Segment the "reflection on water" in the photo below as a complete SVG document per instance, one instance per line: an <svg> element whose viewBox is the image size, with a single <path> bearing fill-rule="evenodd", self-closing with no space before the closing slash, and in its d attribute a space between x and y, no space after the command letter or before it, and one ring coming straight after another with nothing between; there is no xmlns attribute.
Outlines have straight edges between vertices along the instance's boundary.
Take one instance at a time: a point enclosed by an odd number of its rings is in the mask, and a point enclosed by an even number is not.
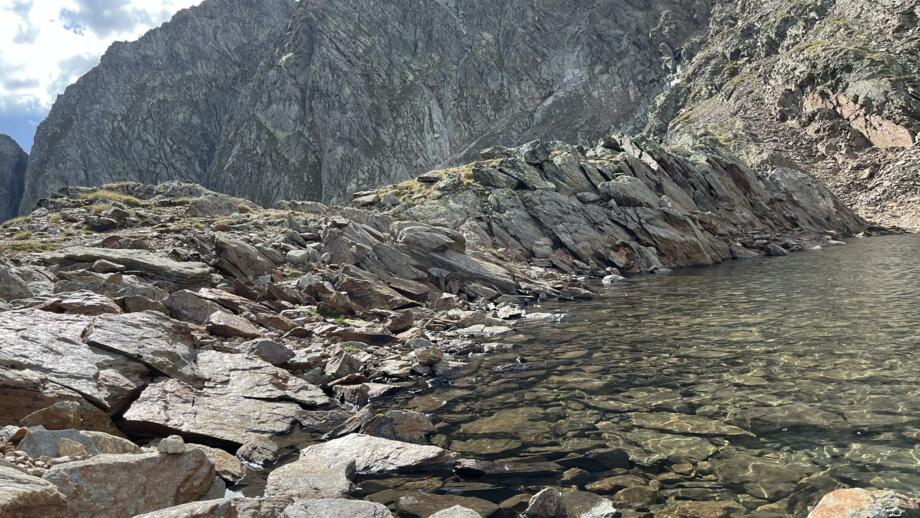
<svg viewBox="0 0 920 518"><path fill-rule="evenodd" d="M560 470L534 480L497 477L477 482L472 495L495 501L548 484L579 487L610 495L631 484L652 488L618 496L618 506L666 514L668 501L732 500L750 510L802 516L820 495L838 484L920 490L920 236L896 236L852 241L847 245L782 258L732 263L636 280L606 290L603 296L591 302L546 306L539 311L568 311L569 317L561 323L534 323L522 328L513 352L487 358L474 375L456 380L452 388L401 396L389 404L429 411L442 427L434 442L476 458L558 463ZM460 482L447 480L441 491L468 494ZM629 463L614 455L621 450L628 453Z"/></svg>

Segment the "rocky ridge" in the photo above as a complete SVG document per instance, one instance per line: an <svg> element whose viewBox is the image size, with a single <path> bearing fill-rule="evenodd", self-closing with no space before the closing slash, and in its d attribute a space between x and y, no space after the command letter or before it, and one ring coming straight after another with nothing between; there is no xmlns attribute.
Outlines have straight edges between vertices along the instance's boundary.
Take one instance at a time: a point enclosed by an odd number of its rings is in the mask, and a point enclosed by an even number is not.
<svg viewBox="0 0 920 518"><path fill-rule="evenodd" d="M661 98L647 130L670 144L732 153L755 165L797 167L818 177L861 216L884 224L920 228L920 196L918 138L920 131L920 86L917 82L917 71L920 67L920 9L914 1L893 0L866 2L858 0L756 1L723 2L713 8L709 33L691 44L699 49L684 65L674 88Z"/></svg>
<svg viewBox="0 0 920 518"><path fill-rule="evenodd" d="M20 206L23 213L30 212L36 200L66 186L95 186L114 181L160 182L179 179L269 205L284 198L344 202L348 193L410 178L435 166L472 160L479 149L496 143L517 144L541 137L588 143L612 130L636 131L644 125L655 95L666 89L687 38L707 25L710 0L633 2L622 0L563 2L382 1L311 2L236 0L206 0L134 42L115 44L96 67L64 92L38 130Z"/></svg>
<svg viewBox="0 0 920 518"><path fill-rule="evenodd" d="M559 317L531 310L532 302L592 298L592 276L616 284L627 275L833 245L840 238L866 232L866 225L814 180L794 170L755 171L741 163L713 157L682 157L643 142L611 135L590 149L539 140L518 148L489 148L476 163L422 174L419 178L357 195L348 207L293 201L268 209L191 184L113 184L100 188L68 188L41 202L30 216L3 224L0 274L0 410L4 457L0 512L95 517L103 504L115 516L249 515L254 516L430 516L489 516L531 508L527 516L614 516L613 501L588 491L551 491L502 506L485 499L422 490L380 503L347 499L367 477L382 479L421 470L465 476L531 472L549 467L489 463L427 443L438 425L416 410L373 411L374 400L417 383L439 383L476 372L478 355L510 345L501 343L522 321ZM137 474L187 473L149 486L131 499L117 491ZM627 452L613 448L597 452L597 460L628 462ZM641 506L641 493L617 501L617 507ZM224 492L224 485L244 490L250 498ZM257 482L269 471L264 492Z"/></svg>

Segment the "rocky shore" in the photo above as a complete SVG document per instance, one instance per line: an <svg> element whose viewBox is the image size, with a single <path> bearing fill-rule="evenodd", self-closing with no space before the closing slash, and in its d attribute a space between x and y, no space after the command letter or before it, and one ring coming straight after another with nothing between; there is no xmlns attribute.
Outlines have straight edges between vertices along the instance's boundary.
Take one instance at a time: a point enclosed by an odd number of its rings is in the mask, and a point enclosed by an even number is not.
<svg viewBox="0 0 920 518"><path fill-rule="evenodd" d="M417 410L374 411L374 401L418 384L444 385L475 372L479 356L503 347L519 321L560 318L531 308L539 301L591 299L594 278L613 285L633 275L828 246L871 229L815 180L795 170L756 171L724 158L679 156L628 138L610 136L590 149L539 140L516 149L489 148L473 164L425 173L416 179L355 195L349 207L290 201L268 209L191 184L113 184L98 188L68 188L41 202L31 214L0 226L0 444L0 514L4 516L287 517L490 516L567 517L638 516L625 497L615 501L589 490L523 488L516 501L501 503L425 490L395 498L389 506L353 498L363 481L420 472L453 473L460 478L541 469L534 466L490 462L428 443L439 424ZM690 499L667 502L665 516L733 516L745 512L737 502L694 502ZM626 452L606 446L595 453L631 460ZM909 500L887 498L908 510Z"/></svg>

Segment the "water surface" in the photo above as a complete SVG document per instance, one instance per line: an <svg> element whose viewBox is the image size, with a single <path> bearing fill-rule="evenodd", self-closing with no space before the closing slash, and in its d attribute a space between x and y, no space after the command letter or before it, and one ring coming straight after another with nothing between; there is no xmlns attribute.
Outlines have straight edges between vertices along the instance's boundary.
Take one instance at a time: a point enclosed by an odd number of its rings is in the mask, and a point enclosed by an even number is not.
<svg viewBox="0 0 920 518"><path fill-rule="evenodd" d="M780 258L738 262L637 279L602 291L603 295L590 302L546 305L536 310L568 313L561 323L529 323L512 339L514 350L487 357L477 371L445 387L397 396L386 406L429 411L440 428L436 443L481 459L510 459L523 463L556 462L562 469L533 476L487 477L475 483L450 478L433 483L439 492L469 495L496 501L549 484L582 488L615 475L633 474L658 490L653 502L624 502L621 507L656 513L673 500L729 500L752 510L802 516L821 494L839 485L920 489L920 236L892 236L851 241L846 245ZM628 466L612 454L598 459L585 454L615 447L629 453Z"/></svg>

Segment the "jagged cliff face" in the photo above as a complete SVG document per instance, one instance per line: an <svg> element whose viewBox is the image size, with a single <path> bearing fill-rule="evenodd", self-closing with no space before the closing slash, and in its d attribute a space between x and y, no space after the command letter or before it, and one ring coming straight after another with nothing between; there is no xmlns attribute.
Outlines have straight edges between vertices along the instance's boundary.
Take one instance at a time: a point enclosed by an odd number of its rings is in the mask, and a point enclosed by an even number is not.
<svg viewBox="0 0 920 518"><path fill-rule="evenodd" d="M714 8L710 34L700 41L701 49L683 72L681 84L664 96L649 128L672 144L726 149L760 166L797 166L823 179L839 196L867 217L886 223L920 228L920 151L916 145L920 131L920 27L920 7L915 0L832 0L766 1L737 0Z"/></svg>
<svg viewBox="0 0 920 518"><path fill-rule="evenodd" d="M226 123L234 109L241 91L256 70L259 61L282 32L294 6L293 0L208 0L198 7L180 12L172 20L133 43L115 43L104 55L100 64L67 89L58 99L47 118L38 128L21 206L28 213L36 200L68 185L95 185L118 180L139 180L157 182L173 179L198 180L208 167Z"/></svg>
<svg viewBox="0 0 920 518"><path fill-rule="evenodd" d="M28 156L13 139L6 135L0 133L0 221L15 217L18 211L19 203L23 190L24 178L28 161Z"/></svg>
<svg viewBox="0 0 920 518"><path fill-rule="evenodd" d="M652 98L664 89L676 50L696 30L706 25L708 2L562 1L558 0L489 2L469 1L350 1L334 2L302 2L281 45L264 61L219 149L205 184L265 203L285 198L340 200L349 192L413 176L433 166L459 161L490 145L519 143L536 138L553 137L575 142L597 139L611 127L632 130L642 126Z"/></svg>
<svg viewBox="0 0 920 518"><path fill-rule="evenodd" d="M609 0L572 2L557 0L488 2L458 1L303 1L294 9L289 1L208 0L134 43L113 46L97 67L65 92L40 128L21 210L29 211L36 200L66 185L94 185L117 180L160 181L183 178L267 204L282 199L340 200L352 191L410 177L434 166L459 161L492 144L515 144L539 137L588 142L612 129L641 129L654 97L666 89L687 38L708 26L709 2Z"/></svg>

